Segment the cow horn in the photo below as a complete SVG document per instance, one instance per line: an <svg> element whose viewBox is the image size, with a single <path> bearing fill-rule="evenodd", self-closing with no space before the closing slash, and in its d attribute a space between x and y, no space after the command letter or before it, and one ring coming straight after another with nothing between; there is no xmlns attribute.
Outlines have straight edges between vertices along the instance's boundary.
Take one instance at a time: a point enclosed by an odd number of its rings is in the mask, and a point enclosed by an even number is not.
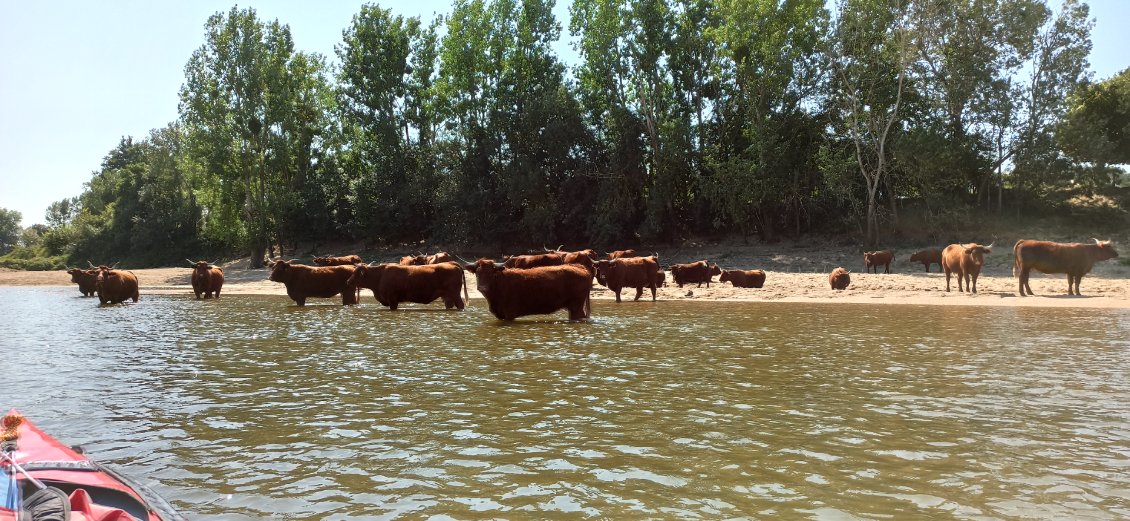
<svg viewBox="0 0 1130 521"><path fill-rule="evenodd" d="M118 265L119 263L120 265L120 261L117 261L112 265L110 269L116 269Z"/></svg>
<svg viewBox="0 0 1130 521"><path fill-rule="evenodd" d="M1092 237L1092 239L1096 244L1101 246L1102 245L1102 241L1099 240L1099 239Z"/></svg>
<svg viewBox="0 0 1130 521"><path fill-rule="evenodd" d="M194 266L196 263L196 262L186 258L185 260L189 263L189 264Z"/></svg>
<svg viewBox="0 0 1130 521"><path fill-rule="evenodd" d="M453 254L454 257L464 264L474 264L464 259L457 255L455 255Z"/></svg>
<svg viewBox="0 0 1130 521"><path fill-rule="evenodd" d="M375 265L378 262L376 261L372 261L365 266L370 267L371 267Z"/></svg>
<svg viewBox="0 0 1130 521"><path fill-rule="evenodd" d="M995 241L994 241L984 248L987 250L991 250L993 247L995 243Z"/></svg>
<svg viewBox="0 0 1130 521"><path fill-rule="evenodd" d="M95 268L91 261L87 260L88 264L90 268Z"/></svg>

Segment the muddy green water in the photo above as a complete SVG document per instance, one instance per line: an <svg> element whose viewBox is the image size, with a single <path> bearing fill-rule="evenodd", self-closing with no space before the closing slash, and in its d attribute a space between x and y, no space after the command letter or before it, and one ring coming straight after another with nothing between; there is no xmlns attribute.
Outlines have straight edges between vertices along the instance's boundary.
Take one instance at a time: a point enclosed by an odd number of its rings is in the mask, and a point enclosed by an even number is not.
<svg viewBox="0 0 1130 521"><path fill-rule="evenodd" d="M139 304L103 307L72 289L0 288L6 316L0 323L4 348L0 407L18 407L48 431L147 482L193 519L641 519L1013 519L1114 519L1130 517L1130 315L1122 310L774 304L770 303L594 302L592 322L565 323L564 314L507 324L495 321L477 299L463 313L418 307L387 312L366 295L363 306L344 308L327 299L299 309L284 297L226 296L215 302L145 294Z"/></svg>

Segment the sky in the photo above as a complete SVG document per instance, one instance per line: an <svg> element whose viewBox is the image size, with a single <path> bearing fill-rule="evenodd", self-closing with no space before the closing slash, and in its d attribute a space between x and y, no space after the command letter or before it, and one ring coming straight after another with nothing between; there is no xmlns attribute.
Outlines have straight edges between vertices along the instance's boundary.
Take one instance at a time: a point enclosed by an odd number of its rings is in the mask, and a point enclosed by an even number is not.
<svg viewBox="0 0 1130 521"><path fill-rule="evenodd" d="M52 202L79 195L108 152L125 136L141 139L178 118L178 93L184 79L183 69L192 52L204 44L204 24L211 14L230 11L233 0L55 0L47 2L0 0L0 208L22 212L24 227L43 222L46 209ZM297 49L333 58L335 45L363 2L288 0L241 1L239 8L253 7L261 21L277 19L290 27ZM1130 0L1090 0L1091 12L1096 21L1092 34L1091 68L1096 79L1108 78L1130 65L1130 32L1123 27L1130 18ZM376 3L396 14L431 20L434 13L449 13L452 0L385 0ZM563 36L567 40L567 0L559 0L555 11L563 27ZM569 62L566 41L557 46L564 61ZM1056 10L1061 0L1050 0Z"/></svg>

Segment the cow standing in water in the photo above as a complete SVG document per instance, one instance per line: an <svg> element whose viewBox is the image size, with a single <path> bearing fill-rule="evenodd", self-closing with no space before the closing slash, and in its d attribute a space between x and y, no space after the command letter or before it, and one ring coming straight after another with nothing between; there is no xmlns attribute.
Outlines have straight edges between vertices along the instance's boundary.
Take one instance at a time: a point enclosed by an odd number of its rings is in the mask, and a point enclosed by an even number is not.
<svg viewBox="0 0 1130 521"><path fill-rule="evenodd" d="M342 294L342 305L358 304L357 291L355 287L348 286L347 282L354 272L356 267L349 265L314 267L280 260L272 264L272 270L269 276L269 280L285 284L288 296L299 306L304 306L306 299L312 297L327 298Z"/></svg>
<svg viewBox="0 0 1130 521"><path fill-rule="evenodd" d="M616 302L621 302L621 291L625 288L636 288L636 294L634 300L639 301L645 287L651 290L652 300L656 301L656 288L663 283L659 278L660 270L657 257L652 256L648 257L639 257L621 258L610 260L600 260L595 263L597 281L614 292L616 297Z"/></svg>
<svg viewBox="0 0 1130 521"><path fill-rule="evenodd" d="M85 297L95 296L97 289L97 284L99 269L91 269L85 270L77 268L68 268L67 273L71 275L71 281L78 284L81 293Z"/></svg>
<svg viewBox="0 0 1130 521"><path fill-rule="evenodd" d="M224 274L223 269L206 261L193 261L186 259L192 266L193 272L191 282L196 299L212 297L219 298L220 292L224 282Z"/></svg>
<svg viewBox="0 0 1130 521"><path fill-rule="evenodd" d="M101 266L97 280L97 291L99 300L103 304L117 304L129 299L139 302L139 286L137 276L130 271Z"/></svg>
<svg viewBox="0 0 1130 521"><path fill-rule="evenodd" d="M984 264L984 256L991 253L992 244L985 246L974 243L968 244L951 244L944 249L942 267L946 275L947 283L946 291L950 292L951 273L957 275L959 291L963 292L967 290L972 293L977 293L977 280ZM962 285L963 279L965 284L964 290Z"/></svg>
<svg viewBox="0 0 1130 521"><path fill-rule="evenodd" d="M415 265L386 264L375 265L357 265L353 274L347 281L348 286L371 289L375 297L381 304L394 310L398 309L399 303L406 302L426 304L442 298L446 309L464 309L467 294L465 275L462 267L452 261L443 263L419 266ZM463 288L463 298L460 298L460 288Z"/></svg>
<svg viewBox="0 0 1130 521"><path fill-rule="evenodd" d="M1021 296L1033 295L1029 282L1030 271L1034 269L1046 274L1065 273L1068 277L1068 295L1081 295L1079 288L1082 276L1090 272L1095 262L1116 258L1118 254L1110 240L1104 241L1093 239L1094 243L1056 243L1047 241L1021 240L1014 245L1014 262L1013 275L1019 275L1019 292Z"/></svg>
<svg viewBox="0 0 1130 521"><path fill-rule="evenodd" d="M594 272L591 268L577 264L566 264L525 269L508 268L489 259L480 259L474 264L466 265L465 269L476 275L477 288L487 300L489 309L499 320L511 321L522 316L553 313L562 309L568 310L570 320L583 320L590 316L590 294Z"/></svg>

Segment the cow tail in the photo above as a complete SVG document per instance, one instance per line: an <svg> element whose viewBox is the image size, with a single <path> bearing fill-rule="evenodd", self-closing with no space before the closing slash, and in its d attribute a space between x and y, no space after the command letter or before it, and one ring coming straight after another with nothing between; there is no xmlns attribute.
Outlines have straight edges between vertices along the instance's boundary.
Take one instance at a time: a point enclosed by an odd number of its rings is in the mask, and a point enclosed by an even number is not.
<svg viewBox="0 0 1130 521"><path fill-rule="evenodd" d="M1018 248L1021 242L1018 240L1013 249L1014 255L1013 271L1012 274L1014 277L1017 276L1019 269L1019 255Z"/></svg>
<svg viewBox="0 0 1130 521"><path fill-rule="evenodd" d="M463 279L463 285L464 301L467 302L469 301L469 297L467 284L466 277L466 270L460 269Z"/></svg>

